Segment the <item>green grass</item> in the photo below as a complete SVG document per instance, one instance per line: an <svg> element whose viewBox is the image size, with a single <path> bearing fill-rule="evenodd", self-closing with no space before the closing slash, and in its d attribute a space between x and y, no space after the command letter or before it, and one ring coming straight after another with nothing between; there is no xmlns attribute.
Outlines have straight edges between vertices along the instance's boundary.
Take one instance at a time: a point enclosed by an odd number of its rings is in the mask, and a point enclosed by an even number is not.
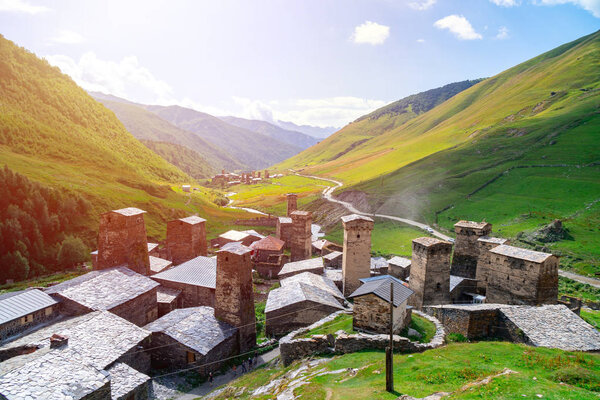
<svg viewBox="0 0 600 400"><path fill-rule="evenodd" d="M427 319L413 313L411 318L411 322L409 326L402 331L401 335L407 337L413 341L417 341L421 343L428 343L432 340L435 335L436 329L435 324ZM408 329L411 328L419 332L420 336L408 336Z"/></svg>
<svg viewBox="0 0 600 400"><path fill-rule="evenodd" d="M559 277L559 297L564 295L578 298L587 301L596 302L600 302L600 289L587 284L582 283L563 277Z"/></svg>
<svg viewBox="0 0 600 400"><path fill-rule="evenodd" d="M255 303L255 317L257 322L256 325L256 329L257 341L266 337L265 324L265 313L266 301L265 301Z"/></svg>
<svg viewBox="0 0 600 400"><path fill-rule="evenodd" d="M340 314L335 318L331 321L324 324L319 327L313 329L300 336L302 338L306 338L310 337L314 335L322 335L333 334L338 331L341 330L349 334L357 333L353 328L353 318L351 314Z"/></svg>
<svg viewBox="0 0 600 400"><path fill-rule="evenodd" d="M580 313L580 317L593 326L597 329L600 330L600 310L594 310L582 308Z"/></svg>
<svg viewBox="0 0 600 400"><path fill-rule="evenodd" d="M450 398L463 399L498 399L537 398L536 394L542 394L544 399L596 399L600 390L600 355L568 352L554 349L538 348L503 342L480 342L476 343L455 343L422 353L399 355L394 355L394 371L395 393L385 392L385 356L383 352L371 351L361 352L334 357L299 374L299 378L308 375L309 384L295 389L294 395L303 399L359 400L366 399L395 399L402 394L418 397L424 397L440 391L455 392ZM284 376L287 372L297 370L301 364L297 362L286 368L270 365L248 374L232 382L216 399L230 398L243 387L245 392L238 398L248 399L253 390ZM507 368L517 373L492 379L488 384L461 391L464 385L500 372ZM336 373L327 374L315 373L322 370ZM274 398L271 393L258 398ZM283 387L289 386L289 380L284 382Z"/></svg>
<svg viewBox="0 0 600 400"><path fill-rule="evenodd" d="M57 273L28 280L8 284L0 285L0 294L22 290L32 287L46 287L52 283L59 283L77 277L90 271L86 268L77 268L79 269Z"/></svg>

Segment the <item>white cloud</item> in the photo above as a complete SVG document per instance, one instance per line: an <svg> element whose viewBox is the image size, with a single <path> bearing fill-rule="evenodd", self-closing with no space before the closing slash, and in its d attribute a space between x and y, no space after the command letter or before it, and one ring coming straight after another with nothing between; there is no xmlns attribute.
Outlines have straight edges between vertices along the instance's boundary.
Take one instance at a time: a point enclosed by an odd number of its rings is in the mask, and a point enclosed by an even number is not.
<svg viewBox="0 0 600 400"><path fill-rule="evenodd" d="M273 118L274 111L272 107L264 102L257 100L253 100L246 98L234 96L233 99L236 104L242 107L242 111L236 115L243 118L261 120L274 123L274 116Z"/></svg>
<svg viewBox="0 0 600 400"><path fill-rule="evenodd" d="M376 45L383 44L389 36L390 31L390 27L383 25L370 21L366 21L366 22L362 24L355 27L354 32L351 39L354 43L361 44L367 44Z"/></svg>
<svg viewBox="0 0 600 400"><path fill-rule="evenodd" d="M501 26L498 31L498 32L495 38L500 40L507 39L509 36L509 30L505 26Z"/></svg>
<svg viewBox="0 0 600 400"><path fill-rule="evenodd" d="M452 33L458 38L462 40L469 40L482 39L482 35L476 32L468 20L464 16L460 15L450 15L435 22L434 26L439 29L448 29Z"/></svg>
<svg viewBox="0 0 600 400"><path fill-rule="evenodd" d="M409 7L419 11L426 10L432 7L436 2L436 0L419 0L417 1L412 1L408 3Z"/></svg>
<svg viewBox="0 0 600 400"><path fill-rule="evenodd" d="M49 39L50 43L67 44L78 44L84 42L85 38L80 34L76 32L68 30L59 30L57 34Z"/></svg>
<svg viewBox="0 0 600 400"><path fill-rule="evenodd" d="M534 0L534 4L539 5L547 5L549 6L563 4L572 4L578 6L591 13L596 17L600 19L600 0Z"/></svg>
<svg viewBox="0 0 600 400"><path fill-rule="evenodd" d="M489 0L493 3L499 6L506 7L511 7L520 5L520 0Z"/></svg>
<svg viewBox="0 0 600 400"><path fill-rule="evenodd" d="M421 38L416 40L418 43L424 43L425 41L426 40Z"/></svg>
<svg viewBox="0 0 600 400"><path fill-rule="evenodd" d="M33 5L23 0L0 0L0 12L15 12L20 13L35 14L45 12L51 10L47 7L43 6L39 6Z"/></svg>

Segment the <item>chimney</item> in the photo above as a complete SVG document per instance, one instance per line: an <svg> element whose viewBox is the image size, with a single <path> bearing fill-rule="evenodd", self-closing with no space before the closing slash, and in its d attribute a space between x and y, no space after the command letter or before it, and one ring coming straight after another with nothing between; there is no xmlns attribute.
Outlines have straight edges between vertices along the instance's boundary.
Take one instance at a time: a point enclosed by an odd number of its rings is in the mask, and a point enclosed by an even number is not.
<svg viewBox="0 0 600 400"><path fill-rule="evenodd" d="M59 348L64 346L68 344L68 337L61 335L57 334L53 334L50 338L50 348Z"/></svg>

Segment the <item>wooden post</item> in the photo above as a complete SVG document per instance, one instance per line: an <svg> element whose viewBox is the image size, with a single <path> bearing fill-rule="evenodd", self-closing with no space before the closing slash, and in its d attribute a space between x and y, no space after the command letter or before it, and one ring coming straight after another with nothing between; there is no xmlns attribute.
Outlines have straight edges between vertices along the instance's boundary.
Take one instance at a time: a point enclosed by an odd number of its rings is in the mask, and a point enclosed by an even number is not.
<svg viewBox="0 0 600 400"><path fill-rule="evenodd" d="M390 284L390 318L389 327L390 329L389 346L386 350L386 389L389 393L394 391L393 376L393 348L394 344L393 339L393 312L394 302L393 279Z"/></svg>

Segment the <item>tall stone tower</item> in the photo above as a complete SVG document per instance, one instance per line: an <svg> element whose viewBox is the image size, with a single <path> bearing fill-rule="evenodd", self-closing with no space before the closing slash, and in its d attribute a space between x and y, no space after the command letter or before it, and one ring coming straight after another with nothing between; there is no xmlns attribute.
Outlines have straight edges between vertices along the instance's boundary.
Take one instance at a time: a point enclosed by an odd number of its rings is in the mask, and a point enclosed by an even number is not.
<svg viewBox="0 0 600 400"><path fill-rule="evenodd" d="M490 251L497 246L510 244L509 240L506 239L485 236L478 239L479 250L479 254L476 271L477 287L479 294L486 294L487 287L491 266L491 261L492 259Z"/></svg>
<svg viewBox="0 0 600 400"><path fill-rule="evenodd" d="M311 258L312 254L312 233L311 229L312 221L312 213L305 211L295 211L291 213L292 225L292 230L290 238L291 261L298 261Z"/></svg>
<svg viewBox="0 0 600 400"><path fill-rule="evenodd" d="M293 212L297 210L297 195L293 193L288 193L287 196L287 216L290 217Z"/></svg>
<svg viewBox="0 0 600 400"><path fill-rule="evenodd" d="M485 222L459 221L454 225L456 236L453 258L452 259L451 274L462 277L475 279L480 247L478 241L479 238L490 235L492 230L492 225Z"/></svg>
<svg viewBox="0 0 600 400"><path fill-rule="evenodd" d="M207 255L206 229L205 224L206 220L197 216L192 216L167 222L167 236L166 243L168 256L175 266L194 258Z"/></svg>
<svg viewBox="0 0 600 400"><path fill-rule="evenodd" d="M215 317L239 329L238 330L239 352L241 353L251 350L256 344L256 324L254 304L252 272L251 252L249 248L238 243L227 243L217 254L216 286L215 293Z"/></svg>
<svg viewBox="0 0 600 400"><path fill-rule="evenodd" d="M370 277L371 247L371 235L374 225L374 221L369 217L352 214L341 218L344 229L343 255L342 260L343 288L343 293L346 297L353 293L361 284L360 279Z"/></svg>
<svg viewBox="0 0 600 400"><path fill-rule="evenodd" d="M413 240L412 245L412 260L409 287L414 291L414 295L409 298L409 304L420 310L424 305L441 304L446 304L450 303L450 257L452 249L452 244L435 238L427 237L422 237Z"/></svg>
<svg viewBox="0 0 600 400"><path fill-rule="evenodd" d="M119 266L126 265L132 270L141 274L150 275L150 264L148 252L147 237L143 215L146 211L131 207L112 211L105 213L100 216L100 221L98 239L98 258L96 266L98 270Z"/></svg>

